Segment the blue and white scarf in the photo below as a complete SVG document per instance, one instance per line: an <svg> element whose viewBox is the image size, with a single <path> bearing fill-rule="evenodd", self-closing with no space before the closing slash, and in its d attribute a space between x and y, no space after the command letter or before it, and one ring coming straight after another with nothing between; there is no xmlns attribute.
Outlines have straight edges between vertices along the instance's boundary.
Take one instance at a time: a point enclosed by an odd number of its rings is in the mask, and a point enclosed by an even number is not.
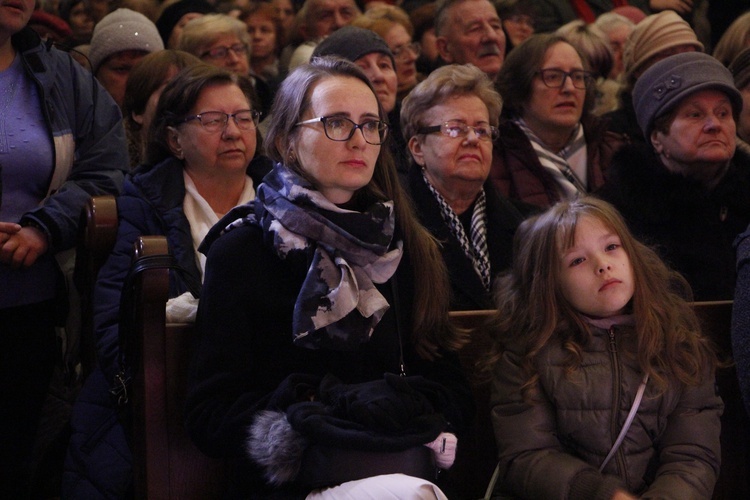
<svg viewBox="0 0 750 500"><path fill-rule="evenodd" d="M387 282L396 271L402 256L402 241L391 245L394 233L395 219L392 201L374 201L362 212L339 208L313 188L309 182L281 164L277 164L258 187L255 201L251 202L252 212L228 225L223 232L247 224L260 225L282 261L295 252L307 252L314 247L312 261L296 301L293 316L293 343L301 347L350 350L367 340L390 305L374 285Z"/></svg>

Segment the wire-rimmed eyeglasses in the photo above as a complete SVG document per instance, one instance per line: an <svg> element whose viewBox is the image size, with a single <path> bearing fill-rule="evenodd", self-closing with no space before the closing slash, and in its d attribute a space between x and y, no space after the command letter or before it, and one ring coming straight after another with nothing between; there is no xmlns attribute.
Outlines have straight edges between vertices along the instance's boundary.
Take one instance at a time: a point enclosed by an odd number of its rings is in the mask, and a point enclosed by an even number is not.
<svg viewBox="0 0 750 500"><path fill-rule="evenodd" d="M491 141L499 138L499 132L497 128L488 124L485 125L471 126L463 122L455 120L450 120L438 125L422 127L417 130L417 133L424 134L439 132L446 136L453 138L463 138L468 136L469 130L473 131L479 140L487 140Z"/></svg>
<svg viewBox="0 0 750 500"><path fill-rule="evenodd" d="M215 48L202 53L199 57L202 59L207 57L214 60L223 59L227 57L229 51L233 52L238 57L247 53L248 48L246 44L239 43L229 46L224 46Z"/></svg>
<svg viewBox="0 0 750 500"><path fill-rule="evenodd" d="M231 114L218 111L209 111L198 114L185 117L180 123L188 122L194 120L198 120L204 129L210 132L218 132L224 130L231 116L239 130L248 131L256 128L260 115L259 111L253 110L241 110Z"/></svg>
<svg viewBox="0 0 750 500"><path fill-rule="evenodd" d="M421 44L418 42L414 42L402 45L391 50L394 58L395 59L399 60L407 57L409 52L411 52L415 58L419 57L421 53Z"/></svg>
<svg viewBox="0 0 750 500"><path fill-rule="evenodd" d="M593 75L589 72L582 70L575 70L568 72L558 69L542 69L537 72L545 85L550 88L564 88L566 77L570 77L573 86L578 89L586 89L593 80Z"/></svg>
<svg viewBox="0 0 750 500"><path fill-rule="evenodd" d="M340 116L322 116L296 123L295 126L322 122L324 127L324 131L327 138L334 141L347 141L352 138L354 132L359 128L366 142L373 145L380 145L385 142L389 128L388 124L380 120L374 119L370 119L358 124L348 118Z"/></svg>

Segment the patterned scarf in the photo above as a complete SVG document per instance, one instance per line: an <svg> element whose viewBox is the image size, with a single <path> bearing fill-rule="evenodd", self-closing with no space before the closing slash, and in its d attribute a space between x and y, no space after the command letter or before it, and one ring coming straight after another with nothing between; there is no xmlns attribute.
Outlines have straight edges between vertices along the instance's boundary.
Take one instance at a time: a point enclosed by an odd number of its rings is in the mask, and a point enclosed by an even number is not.
<svg viewBox="0 0 750 500"><path fill-rule="evenodd" d="M525 133L538 157L541 164L547 171L551 173L564 197L570 198L579 193L584 195L587 191L586 182L587 147L583 129L579 122L573 138L562 150L557 153L551 152L521 118L512 120Z"/></svg>
<svg viewBox="0 0 750 500"><path fill-rule="evenodd" d="M402 242L398 241L390 251L395 222L392 201L372 203L362 212L343 209L332 203L302 178L282 164L277 164L258 188L253 212L227 226L224 233L235 227L250 224L260 226L282 260L297 252L308 253L308 249L313 248L313 258L295 304L293 315L293 341L295 345L313 349L351 350L367 340L390 305L373 284L387 282L396 271L402 256Z"/></svg>
<svg viewBox="0 0 750 500"><path fill-rule="evenodd" d="M491 270L486 235L486 223L487 219L486 210L486 195L482 188L475 202L471 220L471 242L467 236L466 232L458 216L443 197L431 184L422 169L423 178L425 182L440 206L443 220L447 223L452 234L456 237L468 259L472 262L475 271L483 283L485 290L490 291Z"/></svg>

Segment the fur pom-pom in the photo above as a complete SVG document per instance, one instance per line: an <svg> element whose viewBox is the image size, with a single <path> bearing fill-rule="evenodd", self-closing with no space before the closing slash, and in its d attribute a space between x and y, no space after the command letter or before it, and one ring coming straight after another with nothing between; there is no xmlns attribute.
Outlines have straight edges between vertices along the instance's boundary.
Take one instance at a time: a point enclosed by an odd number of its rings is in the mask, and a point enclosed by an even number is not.
<svg viewBox="0 0 750 500"><path fill-rule="evenodd" d="M246 446L246 450L253 461L265 468L265 477L271 484L278 485L294 480L300 470L303 455L308 443L306 439L291 426L284 413L275 411L266 410L259 413L249 430Z"/></svg>

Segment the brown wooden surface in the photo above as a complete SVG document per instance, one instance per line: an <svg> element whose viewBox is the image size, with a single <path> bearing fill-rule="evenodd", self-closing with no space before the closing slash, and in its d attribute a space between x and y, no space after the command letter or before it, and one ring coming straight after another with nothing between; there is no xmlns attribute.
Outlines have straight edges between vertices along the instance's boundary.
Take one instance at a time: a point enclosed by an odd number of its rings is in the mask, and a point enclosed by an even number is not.
<svg viewBox="0 0 750 500"><path fill-rule="evenodd" d="M199 499L220 498L225 484L225 473L222 461L209 458L197 449L187 435L183 421L183 412L186 389L188 366L195 336L194 325L182 323L166 323L165 308L169 290L169 269L152 269L142 272L136 302L138 326L135 340L142 362L133 383L134 439L134 466L135 498L154 499ZM137 245L136 256L167 253L166 239L162 237L142 237Z"/></svg>
<svg viewBox="0 0 750 500"><path fill-rule="evenodd" d="M115 197L110 195L93 197L89 199L81 214L76 252L76 259L74 281L81 300L81 325L80 348L81 364L84 377L91 373L96 364L96 353L95 338L93 330L93 301L94 287L100 269L106 261L113 249L117 234L118 226L118 217Z"/></svg>

